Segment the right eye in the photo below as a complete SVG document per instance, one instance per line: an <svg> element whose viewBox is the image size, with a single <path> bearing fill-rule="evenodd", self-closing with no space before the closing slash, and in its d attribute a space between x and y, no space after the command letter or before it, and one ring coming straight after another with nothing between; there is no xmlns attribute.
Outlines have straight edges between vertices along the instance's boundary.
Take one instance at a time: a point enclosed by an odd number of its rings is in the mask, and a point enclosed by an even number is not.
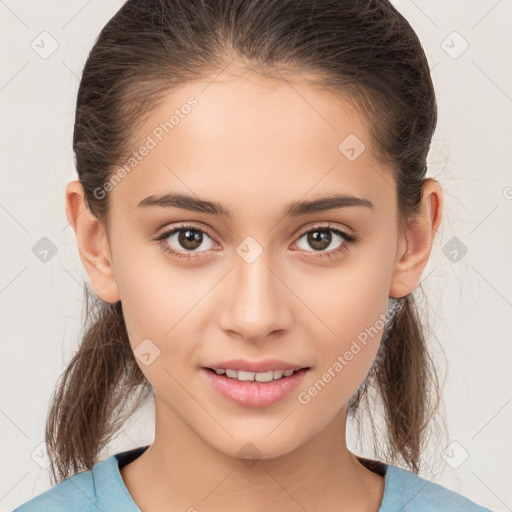
<svg viewBox="0 0 512 512"><path fill-rule="evenodd" d="M184 224L182 225L176 226L162 233L156 240L160 242L160 245L163 250L170 253L174 256L179 258L183 257L190 258L194 252L206 252L204 251L196 251L203 243L206 239L212 240L212 237L205 231L193 225ZM176 250L172 247L171 243L175 243Z"/></svg>

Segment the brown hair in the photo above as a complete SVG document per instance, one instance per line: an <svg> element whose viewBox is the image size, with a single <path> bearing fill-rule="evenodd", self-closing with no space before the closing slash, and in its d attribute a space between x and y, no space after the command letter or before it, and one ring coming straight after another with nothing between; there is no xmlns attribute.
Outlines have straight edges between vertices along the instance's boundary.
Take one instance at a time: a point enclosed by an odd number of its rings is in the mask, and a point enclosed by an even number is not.
<svg viewBox="0 0 512 512"><path fill-rule="evenodd" d="M108 196L99 196L113 169L125 160L141 126L167 92L189 81L210 76L234 62L273 77L289 72L306 81L306 72L320 84L349 98L367 122L372 144L381 160L391 168L398 198L400 230L408 218L418 213L427 166L426 161L437 119L436 101L428 63L418 37L406 19L386 0L128 0L101 31L86 61L78 92L73 142L77 170L88 208L109 230ZM137 364L126 331L121 302L109 305L90 293L86 285L86 321L80 346L62 375L53 397L47 420L45 437L54 483L93 466L104 447L135 410L146 400L153 390ZM412 294L407 295L388 329L366 379L349 401L347 411L354 418L372 389L379 392L384 406L388 463L399 460L418 473L427 425L440 403L440 389ZM125 411L128 400L134 398L132 407Z"/></svg>

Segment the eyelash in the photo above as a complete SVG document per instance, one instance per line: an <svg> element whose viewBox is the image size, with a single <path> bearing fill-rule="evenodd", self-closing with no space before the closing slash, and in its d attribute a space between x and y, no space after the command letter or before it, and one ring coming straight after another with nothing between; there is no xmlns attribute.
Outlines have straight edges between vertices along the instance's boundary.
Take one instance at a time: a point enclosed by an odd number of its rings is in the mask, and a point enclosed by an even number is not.
<svg viewBox="0 0 512 512"><path fill-rule="evenodd" d="M339 248L329 251L320 253L316 255L307 255L306 258L326 258L331 259L342 254L348 249L351 244L357 243L358 237L349 234L343 231L328 225L318 225L301 232L298 234L299 239L312 232L319 231L331 231L341 236L344 240L344 241ZM164 232L155 239L160 245L163 250L170 253L174 257L191 259L193 253L184 254L171 248L165 241L169 237L178 232L189 230L205 234L214 241L214 238L208 231L190 224L182 224L176 226L171 229Z"/></svg>

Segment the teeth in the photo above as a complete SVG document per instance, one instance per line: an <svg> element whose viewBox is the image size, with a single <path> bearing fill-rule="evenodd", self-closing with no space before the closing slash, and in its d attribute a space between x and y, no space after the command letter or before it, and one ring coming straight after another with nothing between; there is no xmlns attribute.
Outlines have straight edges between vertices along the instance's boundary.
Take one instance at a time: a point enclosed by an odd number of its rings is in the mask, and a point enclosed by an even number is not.
<svg viewBox="0 0 512 512"><path fill-rule="evenodd" d="M291 376L294 372L299 370L300 368L295 369L283 370L272 370L265 372L258 372L260 373L239 370L225 369L215 369L215 371L219 376L224 374L229 378L235 378L241 381L246 381L269 382L273 380L278 380L284 377Z"/></svg>
<svg viewBox="0 0 512 512"><path fill-rule="evenodd" d="M255 375L255 380L259 382L269 382L275 379L274 374L278 371L274 372L271 370L272 371L257 373Z"/></svg>

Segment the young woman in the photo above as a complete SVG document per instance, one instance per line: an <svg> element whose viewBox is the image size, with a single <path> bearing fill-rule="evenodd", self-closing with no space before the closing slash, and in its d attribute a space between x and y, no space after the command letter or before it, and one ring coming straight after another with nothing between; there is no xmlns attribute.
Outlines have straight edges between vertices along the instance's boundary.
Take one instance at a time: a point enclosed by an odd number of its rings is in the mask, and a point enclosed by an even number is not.
<svg viewBox="0 0 512 512"><path fill-rule="evenodd" d="M419 477L426 430L439 402L439 388L413 298L428 260L442 214L442 189L436 180L426 177L426 160L436 123L436 99L425 54L413 29L387 0L128 0L102 31L87 60L79 87L73 144L79 178L67 185L66 208L94 294L86 298L91 320L55 394L47 421L46 440L55 486L17 509L21 512L40 510L165 511L427 511L487 511L458 493ZM353 454L346 445L346 420L381 403L387 454L379 460ZM101 452L134 410L149 398L155 401L155 434L153 443L100 459Z"/></svg>

